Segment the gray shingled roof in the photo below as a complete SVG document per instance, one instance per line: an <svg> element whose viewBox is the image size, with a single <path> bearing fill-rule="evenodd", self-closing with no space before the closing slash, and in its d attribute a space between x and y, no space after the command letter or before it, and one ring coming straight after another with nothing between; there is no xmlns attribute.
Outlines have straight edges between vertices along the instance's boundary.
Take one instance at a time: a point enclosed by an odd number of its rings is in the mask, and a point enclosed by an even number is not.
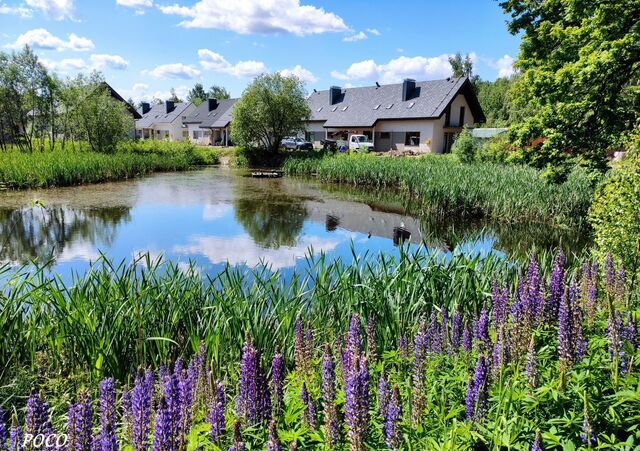
<svg viewBox="0 0 640 451"><path fill-rule="evenodd" d="M153 105L150 111L143 115L142 118L136 121L136 128L145 128L150 127L155 124L166 124L171 123L182 116L191 103L189 102L185 102L183 103L176 103L174 110L167 114L166 111L166 105L165 103Z"/></svg>
<svg viewBox="0 0 640 451"><path fill-rule="evenodd" d="M231 121L231 117L233 110L233 108L238 99L228 99L224 100L218 100L218 105L214 110L210 111L209 110L208 102L206 101L199 106L194 113L187 117L184 122L186 124L200 124L199 128L224 128L228 126Z"/></svg>
<svg viewBox="0 0 640 451"><path fill-rule="evenodd" d="M372 127L378 120L391 119L412 119L439 118L459 92L464 92L475 119L480 123L485 119L481 111L467 77L452 79L416 82L416 89L407 101L402 101L403 83L396 84L343 89L340 101L334 105L330 105L329 90L319 91L312 94L308 100L311 111L311 121L319 121L324 122L324 126L333 128L348 127Z"/></svg>

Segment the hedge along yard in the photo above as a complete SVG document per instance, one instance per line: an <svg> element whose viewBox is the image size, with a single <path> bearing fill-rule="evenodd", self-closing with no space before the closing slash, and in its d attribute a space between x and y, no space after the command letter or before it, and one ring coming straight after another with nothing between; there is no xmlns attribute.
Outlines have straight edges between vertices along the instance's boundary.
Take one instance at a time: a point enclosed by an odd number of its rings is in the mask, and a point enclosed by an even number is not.
<svg viewBox="0 0 640 451"><path fill-rule="evenodd" d="M499 11L498 19L521 43L514 73L494 81L480 78L484 56L445 54L453 78L439 83L464 87L484 112L487 138L476 138L470 129L458 126L448 155L424 154L425 140L408 131L405 147L394 152L337 151L345 142L327 142L313 150L282 150L279 138L302 135L316 141L303 78L315 85L304 67L256 76L236 100L225 87L196 85L186 93L177 88L126 102L99 73L62 78L37 38L49 31L12 29L19 37L12 52L0 56L0 450L231 450L268 449L517 450L640 449L639 291L640 251L640 174L638 6L636 1L597 2L589 8L574 0L531 4L515 1L481 7ZM205 78L211 69L224 81L261 62L226 58L197 44L202 65L165 64L143 72L147 80ZM74 12L46 9L49 18L92 24L92 11L116 16L106 5L77 5ZM394 31L381 26L338 38L346 47L393 39ZM42 2L29 2L23 7L0 5L0 12L39 21ZM208 2L165 8L161 20L190 18ZM332 24L342 19L329 8L291 2L293 12L330 14ZM116 55L96 54L88 58L116 78L105 61L127 67ZM47 41L61 52L87 43L78 34L58 44L54 35ZM174 107L185 112L186 126L163 123ZM175 27L185 50L195 21ZM208 136L193 119L199 110L212 120ZM140 112L165 111L138 129ZM278 36L279 44L307 33L293 29ZM129 19L140 22L156 12L139 8ZM274 57L272 36L264 34L265 57ZM229 124L216 107L236 105ZM330 76L347 82L359 66ZM214 137L236 149L200 145ZM348 98L350 88L331 89L331 98ZM251 29L215 30L234 37ZM382 80L390 66L373 62ZM162 96L154 107L132 104ZM222 157L237 167L218 167ZM237 20L250 23L240 7Z"/></svg>

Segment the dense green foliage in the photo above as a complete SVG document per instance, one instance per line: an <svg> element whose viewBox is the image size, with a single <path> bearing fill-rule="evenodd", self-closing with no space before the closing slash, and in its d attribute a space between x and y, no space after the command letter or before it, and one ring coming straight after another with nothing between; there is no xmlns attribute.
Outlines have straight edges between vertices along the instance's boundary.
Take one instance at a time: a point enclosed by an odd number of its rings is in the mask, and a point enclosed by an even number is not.
<svg viewBox="0 0 640 451"><path fill-rule="evenodd" d="M230 98L230 93L223 87L213 85L207 92L201 83L196 83L193 88L189 90L187 97L187 101L194 103L195 105L199 105L206 101L209 98L221 100Z"/></svg>
<svg viewBox="0 0 640 451"><path fill-rule="evenodd" d="M13 189L56 187L121 180L148 174L152 172L186 170L196 165L217 164L219 160L216 151L204 148L196 148L190 145L147 140L136 142L125 142L120 144L115 152L111 153L96 152L91 150L87 143L76 143L75 150L70 149L64 150L59 143L51 150L28 153L17 150L0 151L0 188Z"/></svg>
<svg viewBox="0 0 640 451"><path fill-rule="evenodd" d="M613 253L618 256L629 272L637 277L640 270L640 156L637 148L616 169L612 171L598 189L590 213L590 219L594 230L596 250L603 262L606 255Z"/></svg>
<svg viewBox="0 0 640 451"><path fill-rule="evenodd" d="M37 57L29 47L9 55L0 52L0 150L5 150L10 146L22 151L46 150L44 146L48 143L50 151L59 145L63 148L81 141L87 143L93 151L114 152L118 143L129 138L133 125L133 119L123 103L112 97L101 75L94 72L89 78L79 74L76 78L62 81L49 74Z"/></svg>
<svg viewBox="0 0 640 451"><path fill-rule="evenodd" d="M285 137L305 131L305 121L309 118L310 113L306 98L307 94L301 81L295 76L285 77L277 73L258 76L246 89L241 98L235 105L231 127L231 132L234 143L245 148L263 148L272 154L277 153L281 146L281 142Z"/></svg>
<svg viewBox="0 0 640 451"><path fill-rule="evenodd" d="M516 120L518 112L514 110L511 99L511 94L510 90L514 83L515 78L499 78L495 81L481 80L476 80L475 85L478 99L486 118L486 122L482 126L491 127L506 127Z"/></svg>
<svg viewBox="0 0 640 451"><path fill-rule="evenodd" d="M452 154L458 157L459 160L466 163L474 161L476 156L478 145L475 141L471 133L471 129L465 128L456 138L451 150Z"/></svg>
<svg viewBox="0 0 640 451"><path fill-rule="evenodd" d="M625 135L638 121L640 109L640 45L640 3L636 0L598 1L568 0L534 2L527 0L502 0L501 7L512 17L509 28L512 33L523 33L517 65L521 72L511 93L515 104L524 117L512 127L513 138L518 146L526 146L533 140L543 136L547 139L536 152L538 168L548 164L557 166L569 158L580 157L593 168L604 169L607 150L620 147Z"/></svg>
<svg viewBox="0 0 640 451"><path fill-rule="evenodd" d="M432 213L446 215L453 214L475 217L486 217L506 222L515 222L526 220L551 223L578 224L584 220L591 201L593 190L587 177L580 171L573 172L566 183L551 186L541 179L538 171L524 166L514 165L507 166L489 163L462 164L453 159L436 155L428 155L419 159L389 158L370 155L337 155L322 157L293 156L286 160L284 168L289 175L315 175L323 181L388 188L397 188L410 197L420 203L425 214Z"/></svg>

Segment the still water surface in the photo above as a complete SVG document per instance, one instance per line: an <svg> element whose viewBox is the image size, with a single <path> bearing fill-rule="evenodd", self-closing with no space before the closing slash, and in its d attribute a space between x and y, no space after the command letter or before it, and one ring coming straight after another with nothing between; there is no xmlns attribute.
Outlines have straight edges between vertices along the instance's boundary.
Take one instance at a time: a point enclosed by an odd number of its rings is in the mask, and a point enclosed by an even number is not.
<svg viewBox="0 0 640 451"><path fill-rule="evenodd" d="M82 272L103 253L116 261L128 261L146 252L155 258L161 255L183 265L193 262L203 271L213 275L228 264L248 268L263 264L286 274L306 266L305 258L311 249L348 262L356 255L376 255L381 252L398 254L398 242L408 242L413 246L424 245L428 250L442 253L463 252L485 255L490 252L515 256L522 255L533 245L550 248L562 245L576 252L584 243L581 234L570 231L559 231L536 225L509 226L475 222L462 222L454 218L422 219L407 213L411 206L404 205L394 193L380 193L338 187L300 179L252 179L241 172L228 169L211 168L185 173L158 174L131 181L57 189L0 193L0 265L20 266L30 261L51 262L51 268L66 277L74 271Z"/></svg>

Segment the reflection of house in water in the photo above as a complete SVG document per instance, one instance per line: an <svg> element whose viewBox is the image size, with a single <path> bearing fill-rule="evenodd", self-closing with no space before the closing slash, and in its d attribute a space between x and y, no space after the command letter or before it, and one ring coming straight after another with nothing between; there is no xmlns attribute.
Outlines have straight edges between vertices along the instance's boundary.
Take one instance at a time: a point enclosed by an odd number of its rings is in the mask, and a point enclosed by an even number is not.
<svg viewBox="0 0 640 451"><path fill-rule="evenodd" d="M371 236L380 237L392 240L396 245L402 241L409 243L418 244L422 242L421 235L420 222L415 218L402 214L397 210L391 207L387 212L379 205L371 206L364 204L339 200L325 197L324 201L311 200L306 202L306 207L309 214L309 219L315 222L324 223L327 231L332 232L338 228Z"/></svg>

